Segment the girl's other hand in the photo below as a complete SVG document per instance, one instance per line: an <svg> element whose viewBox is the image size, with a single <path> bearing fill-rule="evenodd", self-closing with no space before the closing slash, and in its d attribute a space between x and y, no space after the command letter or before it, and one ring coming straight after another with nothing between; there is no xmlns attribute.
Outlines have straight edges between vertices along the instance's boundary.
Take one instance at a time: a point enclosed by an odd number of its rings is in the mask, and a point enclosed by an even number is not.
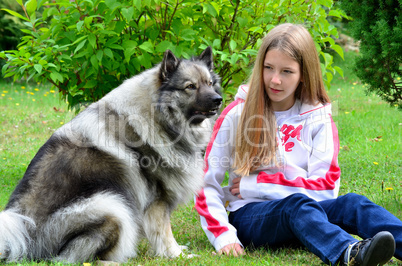
<svg viewBox="0 0 402 266"><path fill-rule="evenodd" d="M232 182L233 182L233 184L231 188L228 190L230 191L232 195L236 196L240 199L242 199L242 196L240 194L240 185L241 177L236 177L238 178L234 178Z"/></svg>
<svg viewBox="0 0 402 266"><path fill-rule="evenodd" d="M225 255L232 255L236 257L240 256L245 255L245 252L243 248L240 244L236 243L232 243L225 246L221 249L219 250L218 254L220 255L224 254Z"/></svg>

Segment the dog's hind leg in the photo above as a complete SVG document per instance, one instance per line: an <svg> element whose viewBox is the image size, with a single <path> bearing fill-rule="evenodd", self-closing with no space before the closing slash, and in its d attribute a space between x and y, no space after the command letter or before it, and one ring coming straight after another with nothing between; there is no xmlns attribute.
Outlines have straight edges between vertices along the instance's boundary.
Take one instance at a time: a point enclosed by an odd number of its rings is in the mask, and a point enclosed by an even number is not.
<svg viewBox="0 0 402 266"><path fill-rule="evenodd" d="M47 248L51 247L51 253L54 257L49 259L64 262L87 262L96 259L107 260L119 262L125 262L130 258L136 256L136 246L139 238L138 234L139 230L138 222L133 217L133 210L127 206L125 200L118 195L107 193L100 193L87 199L80 201L53 214L51 219L47 222L46 228L43 233L43 243Z"/></svg>
<svg viewBox="0 0 402 266"><path fill-rule="evenodd" d="M171 257L176 257L182 255L182 247L178 245L174 237L171 229L170 218L170 213L165 203L161 202L155 202L146 210L144 220L144 225L143 225L146 236L150 243L154 251L157 256Z"/></svg>
<svg viewBox="0 0 402 266"><path fill-rule="evenodd" d="M93 221L93 223L88 223L82 228L78 229L78 232L72 232L72 234L65 237L66 242L61 248L57 257L53 260L64 262L81 262L92 261L97 257L102 258L107 257L108 253L111 250L115 248L118 243L120 236L120 223L116 217L107 216L98 221Z"/></svg>

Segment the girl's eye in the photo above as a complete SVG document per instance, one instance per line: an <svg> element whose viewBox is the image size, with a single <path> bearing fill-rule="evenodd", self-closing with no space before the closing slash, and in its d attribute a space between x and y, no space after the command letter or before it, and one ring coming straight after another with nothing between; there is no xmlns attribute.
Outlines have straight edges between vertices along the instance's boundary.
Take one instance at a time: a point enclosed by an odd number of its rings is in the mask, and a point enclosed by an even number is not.
<svg viewBox="0 0 402 266"><path fill-rule="evenodd" d="M266 69L271 69L273 68L269 66L265 66Z"/></svg>
<svg viewBox="0 0 402 266"><path fill-rule="evenodd" d="M194 84L191 84L187 85L186 89L195 89L196 88Z"/></svg>
<svg viewBox="0 0 402 266"><path fill-rule="evenodd" d="M284 70L285 73L289 74L294 73L292 71L288 70Z"/></svg>

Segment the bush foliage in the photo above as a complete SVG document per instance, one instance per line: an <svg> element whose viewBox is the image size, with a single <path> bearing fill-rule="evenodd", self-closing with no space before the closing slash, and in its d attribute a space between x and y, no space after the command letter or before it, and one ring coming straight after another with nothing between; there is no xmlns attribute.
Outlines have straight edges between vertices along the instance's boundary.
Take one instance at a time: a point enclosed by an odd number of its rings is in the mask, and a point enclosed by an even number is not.
<svg viewBox="0 0 402 266"><path fill-rule="evenodd" d="M0 51L7 50L16 49L21 37L23 36L21 29L24 25L16 18L4 12L0 12ZM0 6L16 11L20 8L16 2L9 2L5 0L0 0ZM0 68L5 64L4 60L0 60ZM1 76L0 79L1 81Z"/></svg>
<svg viewBox="0 0 402 266"><path fill-rule="evenodd" d="M344 12L334 7L332 0L299 1L267 0L262 1L244 0L197 1L193 0L162 1L158 0L60 0L56 1L38 0L16 0L26 12L24 16L7 9L3 10L23 21L29 28L22 30L25 34L17 50L12 50L0 52L0 57L7 59L1 73L6 77L12 77L16 80L23 78L40 82L49 81L59 90L71 107L79 103L96 101L127 78L151 67L161 61L164 51L169 48L179 57L189 58L208 46L212 46L214 50L216 69L222 78L222 83L226 98L230 98L235 93L237 86L247 80L250 68L262 37L274 26L282 22L303 23L308 29L314 38L321 57L324 79L328 88L335 72L342 74L342 70L334 65L332 55L334 51L343 57L342 48L333 41L332 36L338 37L338 30L327 21L327 17L340 18L345 17Z"/></svg>
<svg viewBox="0 0 402 266"><path fill-rule="evenodd" d="M392 105L397 105L400 110L402 110L402 14L402 0L351 0L347 1L342 1L342 8L355 19L350 23L351 31L354 38L361 41L360 50L360 54L355 63L355 70L358 77L364 82L368 84L368 92L374 92Z"/></svg>

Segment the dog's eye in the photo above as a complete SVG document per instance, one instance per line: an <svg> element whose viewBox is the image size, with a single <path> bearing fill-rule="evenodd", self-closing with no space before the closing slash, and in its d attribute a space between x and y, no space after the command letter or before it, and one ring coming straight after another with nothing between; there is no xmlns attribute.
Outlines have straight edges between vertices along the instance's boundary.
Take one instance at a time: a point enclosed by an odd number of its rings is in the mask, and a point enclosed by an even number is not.
<svg viewBox="0 0 402 266"><path fill-rule="evenodd" d="M212 86L213 84L212 80L208 82L208 86Z"/></svg>
<svg viewBox="0 0 402 266"><path fill-rule="evenodd" d="M187 85L186 89L196 89L195 85L194 84L191 84Z"/></svg>

